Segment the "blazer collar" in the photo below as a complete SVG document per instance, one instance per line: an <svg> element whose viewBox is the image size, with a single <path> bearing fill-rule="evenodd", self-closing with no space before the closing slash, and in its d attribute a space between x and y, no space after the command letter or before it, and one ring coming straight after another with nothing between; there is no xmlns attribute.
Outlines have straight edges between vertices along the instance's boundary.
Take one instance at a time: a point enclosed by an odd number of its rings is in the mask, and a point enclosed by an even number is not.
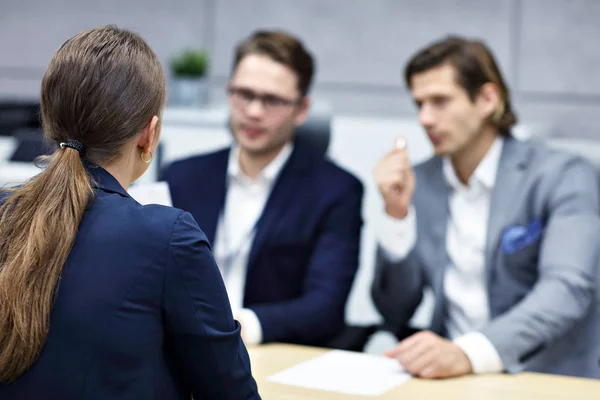
<svg viewBox="0 0 600 400"><path fill-rule="evenodd" d="M125 197L130 197L126 190L122 187L115 177L113 177L110 173L100 166L85 162L84 164L87 171L91 177L93 181L93 186L107 192L117 193Z"/></svg>

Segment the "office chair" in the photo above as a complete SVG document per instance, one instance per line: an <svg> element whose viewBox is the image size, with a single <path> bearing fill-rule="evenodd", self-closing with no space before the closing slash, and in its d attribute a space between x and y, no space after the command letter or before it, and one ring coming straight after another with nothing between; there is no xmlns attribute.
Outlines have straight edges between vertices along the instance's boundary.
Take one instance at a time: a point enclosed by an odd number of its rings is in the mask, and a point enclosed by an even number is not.
<svg viewBox="0 0 600 400"><path fill-rule="evenodd" d="M41 130L20 129L13 134L14 137L17 142L16 148L9 159L12 162L21 162L34 163L37 158L44 155L51 155L56 149L56 144L46 141Z"/></svg>
<svg viewBox="0 0 600 400"><path fill-rule="evenodd" d="M27 129L32 130L41 129L40 114L40 104L37 102L11 101L0 102L0 136L12 136L17 130Z"/></svg>
<svg viewBox="0 0 600 400"><path fill-rule="evenodd" d="M313 115L308 118L305 123L298 127L296 129L295 133L298 138L307 142L321 154L326 154L331 140L331 117L328 115Z"/></svg>

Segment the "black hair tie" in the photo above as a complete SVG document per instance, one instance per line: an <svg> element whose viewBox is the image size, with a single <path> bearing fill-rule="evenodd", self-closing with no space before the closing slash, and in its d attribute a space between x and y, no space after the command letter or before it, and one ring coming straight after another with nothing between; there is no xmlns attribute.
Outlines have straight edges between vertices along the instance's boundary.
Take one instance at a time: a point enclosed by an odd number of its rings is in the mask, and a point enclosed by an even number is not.
<svg viewBox="0 0 600 400"><path fill-rule="evenodd" d="M65 142L62 142L58 145L62 148L68 147L76 150L81 154L83 154L84 148L83 144L75 140L70 139Z"/></svg>

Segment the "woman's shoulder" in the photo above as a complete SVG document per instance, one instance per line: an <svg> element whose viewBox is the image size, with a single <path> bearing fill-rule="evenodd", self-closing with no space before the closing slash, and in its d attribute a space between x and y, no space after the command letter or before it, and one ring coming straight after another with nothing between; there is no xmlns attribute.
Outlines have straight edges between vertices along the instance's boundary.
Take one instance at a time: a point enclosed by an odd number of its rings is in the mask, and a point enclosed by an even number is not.
<svg viewBox="0 0 600 400"><path fill-rule="evenodd" d="M206 236L190 213L178 208L160 205L150 204L148 205L139 205L139 211L143 214L142 218L150 224L158 229L166 231L170 238L170 241L176 242L182 239L183 237L203 241L207 241Z"/></svg>
<svg viewBox="0 0 600 400"><path fill-rule="evenodd" d="M144 212L157 216L163 221L159 235L163 238L164 243L169 250L169 254L177 261L177 265L184 266L191 261L196 268L201 264L206 263L211 250L211 246L206 236L190 213L176 208L157 205L147 205L143 207ZM157 223L153 225L157 228Z"/></svg>
<svg viewBox="0 0 600 400"><path fill-rule="evenodd" d="M132 198L114 194L101 193L95 198L84 219L85 230L118 232L120 237L126 237L130 240L165 244L173 240L173 236L185 234L205 237L190 213L174 207L154 204L142 205Z"/></svg>

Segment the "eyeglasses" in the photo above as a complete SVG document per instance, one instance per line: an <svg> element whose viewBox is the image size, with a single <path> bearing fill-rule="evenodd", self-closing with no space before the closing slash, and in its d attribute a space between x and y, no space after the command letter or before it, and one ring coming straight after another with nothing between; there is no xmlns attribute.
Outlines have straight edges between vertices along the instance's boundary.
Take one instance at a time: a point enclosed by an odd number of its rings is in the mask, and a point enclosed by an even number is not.
<svg viewBox="0 0 600 400"><path fill-rule="evenodd" d="M275 112L291 106L300 105L301 99L293 100L270 94L259 94L247 88L229 87L228 92L235 106L242 108L246 108L255 100L259 100L259 101L266 112Z"/></svg>

